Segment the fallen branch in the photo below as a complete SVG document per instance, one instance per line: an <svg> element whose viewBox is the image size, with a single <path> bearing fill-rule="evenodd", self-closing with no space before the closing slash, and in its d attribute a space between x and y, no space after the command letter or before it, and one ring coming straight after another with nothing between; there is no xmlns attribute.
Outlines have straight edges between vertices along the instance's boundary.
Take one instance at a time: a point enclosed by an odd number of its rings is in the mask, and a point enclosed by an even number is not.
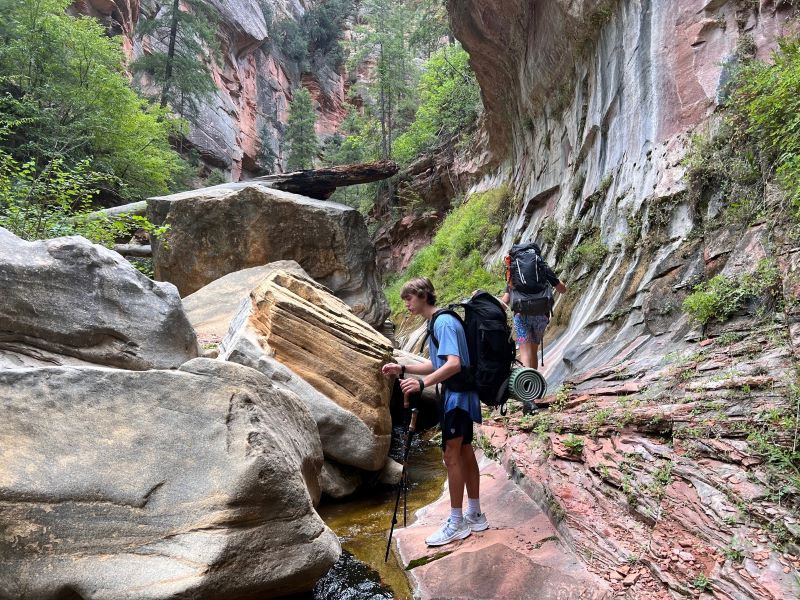
<svg viewBox="0 0 800 600"><path fill-rule="evenodd" d="M116 244L113 248L115 251L124 256L141 257L152 257L152 249L151 245L125 244Z"/></svg>

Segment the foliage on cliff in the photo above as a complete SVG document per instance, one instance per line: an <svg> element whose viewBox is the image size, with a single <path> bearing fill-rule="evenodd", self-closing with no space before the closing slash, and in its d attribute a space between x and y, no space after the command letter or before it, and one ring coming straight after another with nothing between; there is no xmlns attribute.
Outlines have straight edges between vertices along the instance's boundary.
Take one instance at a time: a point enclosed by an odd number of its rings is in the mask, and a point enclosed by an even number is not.
<svg viewBox="0 0 800 600"><path fill-rule="evenodd" d="M0 148L20 163L32 161L41 172L56 159L68 169L87 160L103 195L118 203L168 191L171 180L180 167L179 157L169 146L168 138L176 125L158 107L149 105L132 90L122 69L123 55L118 41L109 37L94 19L69 17L65 12L70 0L1 0L0 8L0 118L7 127L7 134L0 142Z"/></svg>
<svg viewBox="0 0 800 600"><path fill-rule="evenodd" d="M385 292L394 316L399 315L404 309L399 293L403 283L409 279L421 276L429 277L434 285L441 305L468 297L475 289L482 289L498 295L503 291L505 283L504 274L500 265L490 270L485 269L483 257L498 244L503 226L515 204L514 196L507 187L501 187L482 193L474 194L450 213L442 223L431 244L418 253L405 271L396 277Z"/></svg>
<svg viewBox="0 0 800 600"><path fill-rule="evenodd" d="M788 38L781 41L770 62L757 61L748 56L752 49L744 36L738 55L740 63L728 87L728 97L723 108L723 121L714 136L696 138L694 151L686 160L690 199L703 204L715 199L722 204L721 218L731 223L748 224L765 219L778 223L795 222L794 235L800 234L800 96L796 93L800 82L800 38ZM767 183L775 181L784 193L775 195L766 194Z"/></svg>
<svg viewBox="0 0 800 600"><path fill-rule="evenodd" d="M207 54L213 56L219 53L215 29L217 13L211 6L199 1L192 2L174 0L162 7L157 7L151 14L144 10L137 25L137 35L141 43L149 40L148 51L131 63L130 67L133 73L143 76L142 93L158 98L161 108L171 106L176 113L182 116L197 113L199 100L216 92L217 87L204 60Z"/></svg>
<svg viewBox="0 0 800 600"><path fill-rule="evenodd" d="M466 136L474 129L480 110L480 92L474 74L468 64L469 56L459 44L439 49L425 64L417 90L421 100L412 123L393 143L393 158L403 164L408 164L425 152L429 151L444 139L458 139L462 136Z"/></svg>

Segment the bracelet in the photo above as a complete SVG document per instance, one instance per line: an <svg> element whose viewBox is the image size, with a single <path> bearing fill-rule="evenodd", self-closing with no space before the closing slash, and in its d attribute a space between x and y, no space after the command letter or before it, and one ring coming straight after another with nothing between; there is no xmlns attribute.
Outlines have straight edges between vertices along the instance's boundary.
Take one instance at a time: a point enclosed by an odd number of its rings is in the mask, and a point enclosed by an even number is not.
<svg viewBox="0 0 800 600"><path fill-rule="evenodd" d="M419 394L423 394L422 393L425 387L424 381L421 378L419 381L420 390L419 388Z"/></svg>
<svg viewBox="0 0 800 600"><path fill-rule="evenodd" d="M401 365L400 376L402 379L405 375L406 367L405 365Z"/></svg>

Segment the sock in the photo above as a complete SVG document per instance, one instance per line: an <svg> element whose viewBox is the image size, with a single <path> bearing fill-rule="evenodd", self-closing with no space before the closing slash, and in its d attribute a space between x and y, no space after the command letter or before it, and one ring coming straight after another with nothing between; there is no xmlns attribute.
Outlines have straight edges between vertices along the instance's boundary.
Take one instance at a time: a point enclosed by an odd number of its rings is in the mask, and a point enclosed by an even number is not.
<svg viewBox="0 0 800 600"><path fill-rule="evenodd" d="M480 502L479 498L477 499L468 498L467 500L468 504L467 513L476 515L480 513Z"/></svg>
<svg viewBox="0 0 800 600"><path fill-rule="evenodd" d="M450 516L450 520L453 524L458 525L460 524L463 518L462 513L462 508L460 507L457 508L451 507Z"/></svg>

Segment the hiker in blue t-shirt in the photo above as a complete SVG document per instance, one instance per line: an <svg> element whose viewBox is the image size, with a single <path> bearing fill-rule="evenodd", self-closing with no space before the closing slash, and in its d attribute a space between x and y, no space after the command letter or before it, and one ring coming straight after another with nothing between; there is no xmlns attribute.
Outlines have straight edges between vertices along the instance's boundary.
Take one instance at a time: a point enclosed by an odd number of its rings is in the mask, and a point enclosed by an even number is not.
<svg viewBox="0 0 800 600"><path fill-rule="evenodd" d="M444 396L438 404L445 466L447 470L451 509L450 516L439 529L425 540L429 546L440 546L468 536L474 531L483 531L489 527L485 514L481 512L479 497L479 467L471 444L473 437L473 422L481 423L480 402L476 391L458 392L447 389L446 385L442 387ZM451 315L443 314L434 321L434 335L439 342L437 349L431 335L428 342L431 360L421 363L403 366L395 363L386 364L382 369L383 375L423 375L421 379L411 378L400 380L403 393L421 393L422 389L445 382L470 364L465 333L459 321ZM437 310L435 290L429 278L416 278L406 283L401 290L401 296L409 313L422 315L429 322ZM465 487L467 492L467 511L462 513L463 498Z"/></svg>

